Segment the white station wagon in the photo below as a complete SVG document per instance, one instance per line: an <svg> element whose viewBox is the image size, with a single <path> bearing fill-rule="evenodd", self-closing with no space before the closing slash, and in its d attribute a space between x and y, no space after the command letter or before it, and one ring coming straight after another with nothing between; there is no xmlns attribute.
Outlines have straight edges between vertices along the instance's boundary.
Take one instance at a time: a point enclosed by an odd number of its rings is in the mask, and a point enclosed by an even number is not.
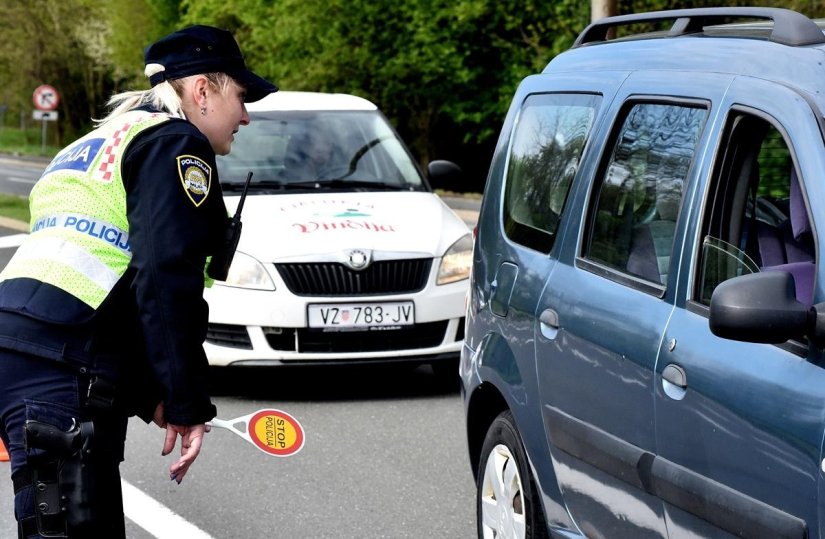
<svg viewBox="0 0 825 539"><path fill-rule="evenodd" d="M349 95L281 91L248 106L252 124L239 130L230 155L218 158L219 175L229 211L235 212L248 172L253 174L242 212L243 232L227 281L216 283L204 293L211 309L205 349L213 366L258 366L294 364L393 362L430 363L436 373L457 377L457 361L464 335L464 317L473 239L466 225L434 192L389 122L371 101ZM457 166L447 161L434 161L428 165L427 177L436 180L461 173Z"/></svg>

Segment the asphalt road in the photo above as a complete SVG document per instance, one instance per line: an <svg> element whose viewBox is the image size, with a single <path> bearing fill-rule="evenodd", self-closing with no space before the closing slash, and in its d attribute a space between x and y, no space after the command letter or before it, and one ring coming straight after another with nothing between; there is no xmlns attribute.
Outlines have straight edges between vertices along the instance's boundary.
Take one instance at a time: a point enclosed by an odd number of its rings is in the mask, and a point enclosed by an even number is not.
<svg viewBox="0 0 825 539"><path fill-rule="evenodd" d="M306 431L306 444L299 454L288 458L270 457L228 431L216 429L208 435L202 455L180 486L169 480L168 469L174 456L161 457L162 431L139 420L131 421L123 472L128 538L189 539L267 537L319 538L475 538L474 487L467 458L462 405L457 387L443 387L426 366L414 370L398 368L342 369L324 368L214 371L212 386L221 419L233 419L263 408L280 408L299 418ZM31 163L0 158L0 192L11 192L9 185L23 185L25 195L39 172ZM9 463L0 462L0 538L15 537ZM15 237L22 232L0 221L0 269L15 250ZM470 225L474 221L473 207L459 211Z"/></svg>
<svg viewBox="0 0 825 539"><path fill-rule="evenodd" d="M299 419L307 432L305 446L297 455L285 459L269 456L228 431L216 429L207 436L203 453L180 486L169 480L168 467L174 457L160 457L163 431L134 419L130 425L126 459L122 467L122 478L138 492L127 486L125 505L128 537L141 539L296 537L301 538L474 538L474 488L466 455L462 409L458 390L441 388L426 367L414 370L380 369L335 370L315 368L301 371L255 371L215 376L214 391L220 418L232 419L262 408L280 408ZM0 463L0 537L13 537L12 498L7 463Z"/></svg>
<svg viewBox="0 0 825 539"><path fill-rule="evenodd" d="M45 159L41 159L0 155L0 193L27 196L35 182L48 163Z"/></svg>

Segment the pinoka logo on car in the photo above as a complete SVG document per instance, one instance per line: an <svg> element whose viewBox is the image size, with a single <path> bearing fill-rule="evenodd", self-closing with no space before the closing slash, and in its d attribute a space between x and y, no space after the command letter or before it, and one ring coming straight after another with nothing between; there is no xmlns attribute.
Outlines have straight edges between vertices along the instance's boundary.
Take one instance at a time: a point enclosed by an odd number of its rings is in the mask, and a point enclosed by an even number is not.
<svg viewBox="0 0 825 539"><path fill-rule="evenodd" d="M335 231L360 230L378 232L397 232L395 225L374 220L369 219L371 215L355 209L350 208L343 212L334 214L331 217L293 223L293 227L298 229L302 233L311 233L319 231Z"/></svg>

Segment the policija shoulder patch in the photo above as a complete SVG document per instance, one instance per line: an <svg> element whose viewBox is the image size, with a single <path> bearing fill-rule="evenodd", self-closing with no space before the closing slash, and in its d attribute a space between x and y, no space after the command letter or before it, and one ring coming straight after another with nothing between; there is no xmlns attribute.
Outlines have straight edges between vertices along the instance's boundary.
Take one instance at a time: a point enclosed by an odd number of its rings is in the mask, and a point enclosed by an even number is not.
<svg viewBox="0 0 825 539"><path fill-rule="evenodd" d="M211 183L211 167L200 158L190 155L181 155L176 158L178 165L178 172L185 192L191 201L198 207L208 195Z"/></svg>

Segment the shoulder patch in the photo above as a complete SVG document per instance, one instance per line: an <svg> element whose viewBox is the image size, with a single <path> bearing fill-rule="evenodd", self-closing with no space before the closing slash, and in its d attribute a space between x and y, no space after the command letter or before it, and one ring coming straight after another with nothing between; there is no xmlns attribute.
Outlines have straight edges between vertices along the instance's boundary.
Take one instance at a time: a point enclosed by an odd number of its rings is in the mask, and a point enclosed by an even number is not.
<svg viewBox="0 0 825 539"><path fill-rule="evenodd" d="M198 207L208 195L211 183L211 167L200 158L190 155L181 155L176 158L178 165L178 171L184 190L189 198Z"/></svg>

